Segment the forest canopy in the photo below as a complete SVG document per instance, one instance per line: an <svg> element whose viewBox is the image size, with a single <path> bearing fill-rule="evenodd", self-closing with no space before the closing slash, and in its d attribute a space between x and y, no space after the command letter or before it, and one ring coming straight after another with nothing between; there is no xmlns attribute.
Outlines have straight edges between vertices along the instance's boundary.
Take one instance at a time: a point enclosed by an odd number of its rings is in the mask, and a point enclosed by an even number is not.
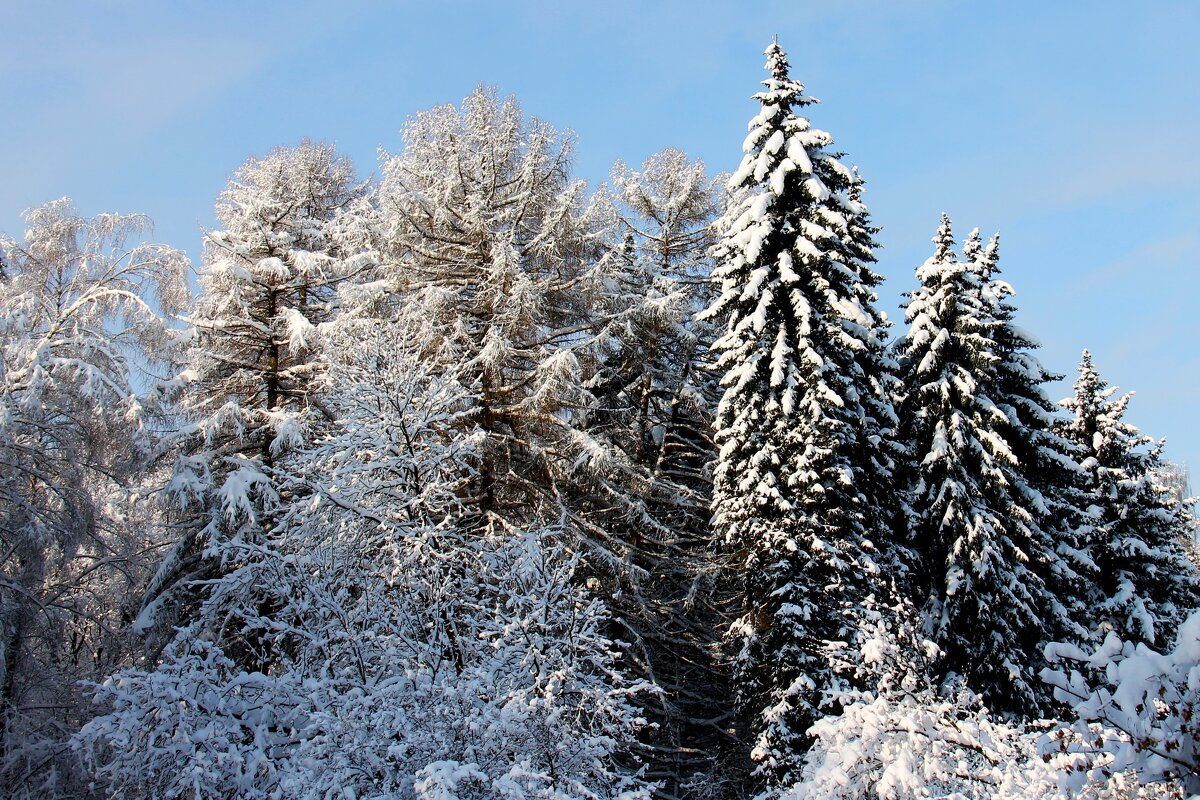
<svg viewBox="0 0 1200 800"><path fill-rule="evenodd" d="M1000 237L972 229L960 242L944 214L895 326L878 304L877 227L865 177L809 117L813 101L774 42L736 171L718 176L677 148L613 168L610 182L592 188L573 174L574 140L492 87L413 115L371 180L330 144L305 140L244 161L220 195L199 263L145 238L147 218L113 213L85 219L65 197L27 212L23 237L0 239L0 779L14 798L881 798L1183 797L1200 790L1196 707L1200 668L1196 518L1157 442L1124 419L1131 397L1108 385L1085 350L1071 396L1059 403L1001 269Z"/></svg>

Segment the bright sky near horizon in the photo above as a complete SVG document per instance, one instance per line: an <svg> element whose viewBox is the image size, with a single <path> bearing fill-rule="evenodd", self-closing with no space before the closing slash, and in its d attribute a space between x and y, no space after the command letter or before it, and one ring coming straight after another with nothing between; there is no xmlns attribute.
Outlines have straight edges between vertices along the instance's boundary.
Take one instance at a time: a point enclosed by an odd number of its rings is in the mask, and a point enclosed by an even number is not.
<svg viewBox="0 0 1200 800"><path fill-rule="evenodd" d="M665 146L679 147L716 170L734 169L763 71L763 50L775 34L789 54L793 73L822 104L809 111L815 125L829 131L868 181L867 202L881 231L882 307L899 323L901 293L911 289L942 210L950 213L960 239L973 227L1002 232L1001 270L1017 290L1018 322L1042 341L1044 365L1067 376L1053 399L1066 395L1084 346L1107 381L1138 392L1128 418L1150 435L1168 438L1167 455L1200 475L1200 322L1195 312L1200 274L1200 2L974 3L943 0L739 2L529 2L149 2L113 0L0 0L6 36L0 55L0 231L20 236L22 210L68 194L83 213L140 211L157 221L156 238L199 257L201 229L213 226L212 201L244 158L307 138L334 141L365 176L375 171L377 147L398 150L405 117L438 103L457 102L481 82L517 96L528 113L577 132L576 173L597 185L618 158L632 165Z"/></svg>

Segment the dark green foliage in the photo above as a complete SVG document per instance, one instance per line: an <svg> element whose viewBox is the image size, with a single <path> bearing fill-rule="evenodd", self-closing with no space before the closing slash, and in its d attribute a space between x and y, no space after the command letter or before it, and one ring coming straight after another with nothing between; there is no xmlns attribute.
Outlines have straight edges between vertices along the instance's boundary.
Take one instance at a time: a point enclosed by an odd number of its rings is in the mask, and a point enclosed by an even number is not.
<svg viewBox="0 0 1200 800"><path fill-rule="evenodd" d="M974 233L964 249L968 262L956 258L949 219L945 215L935 240L936 252L916 273L922 285L910 295L906 313L911 328L899 345L905 394L900 409L902 436L912 455L904 479L911 496L910 539L922 562L929 632L945 653L938 666L941 678L959 675L996 709L1020 715L1036 715L1048 705L1048 693L1036 679L1043 640L1078 640L1080 632L1074 621L1078 598L1062 590L1078 582L1074 567L1063 555L1074 547L1055 538L1062 531L1052 524L1052 513L1064 505L1059 487L1070 485L1075 468L1067 445L1050 431L1052 420L1042 386L1049 377L1029 352L1034 343L1012 326L1012 308L1003 300L1012 290L995 278L995 241L985 250Z"/></svg>
<svg viewBox="0 0 1200 800"><path fill-rule="evenodd" d="M1116 387L1109 387L1094 368L1090 352L1084 350L1073 397L1062 402L1074 417L1062 424L1062 432L1083 450L1087 490L1092 503L1082 531L1083 546L1091 565L1085 621L1100 639L1113 631L1125 641L1142 642L1160 648L1168 643L1187 612L1198 605L1197 567L1187 557L1186 544L1194 529L1192 509L1159 480L1162 467L1161 446L1123 419L1133 393L1113 399Z"/></svg>
<svg viewBox="0 0 1200 800"><path fill-rule="evenodd" d="M770 78L757 96L762 111L751 121L742 164L730 182L736 197L718 225L722 239L716 250L721 294L704 315L724 321L724 335L714 344L725 390L717 415L714 508L717 533L735 553L744 575L744 610L732 634L738 645L738 692L754 739L758 776L770 786L785 786L798 776L808 727L824 713L823 696L842 682L830 665L830 652L854 636L866 596L878 590L879 576L894 565L885 493L892 466L891 366L884 348L886 321L873 307L878 276L870 269L873 229L858 198L859 178L839 162L828 133L815 129L797 112L814 102L788 74L787 58L776 43L767 50Z"/></svg>

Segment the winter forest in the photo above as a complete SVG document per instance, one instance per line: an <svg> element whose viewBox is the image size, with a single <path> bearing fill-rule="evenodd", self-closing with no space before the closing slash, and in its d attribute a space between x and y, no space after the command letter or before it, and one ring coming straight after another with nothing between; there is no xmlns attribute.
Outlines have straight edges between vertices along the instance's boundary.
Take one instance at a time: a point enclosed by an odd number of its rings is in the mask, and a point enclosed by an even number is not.
<svg viewBox="0 0 1200 800"><path fill-rule="evenodd" d="M1131 397L1109 385L1087 351L1060 372L1074 375L1074 394L1059 402L1005 278L999 235L936 218L896 325L879 305L869 181L838 148L778 43L772 44L737 171L719 176L678 149L665 149L592 189L572 174L573 140L492 87L413 115L370 181L331 145L307 140L244 161L221 194L199 264L149 239L146 217L79 214L65 197L26 212L24 237L0 240L0 786L12 798L580 799L799 800L938 798L1183 798L1200 791L1200 588L1193 509L1159 443L1124 420Z"/></svg>

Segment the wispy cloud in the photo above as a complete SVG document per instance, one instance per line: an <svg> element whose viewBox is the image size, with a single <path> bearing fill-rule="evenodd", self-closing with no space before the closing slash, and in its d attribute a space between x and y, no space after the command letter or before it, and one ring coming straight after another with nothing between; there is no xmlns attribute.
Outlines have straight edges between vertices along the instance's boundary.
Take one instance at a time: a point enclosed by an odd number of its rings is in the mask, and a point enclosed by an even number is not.
<svg viewBox="0 0 1200 800"><path fill-rule="evenodd" d="M1075 280L1062 289L1061 295L1064 299L1090 293L1110 293L1113 287L1134 279L1154 274L1156 284L1167 283L1167 273L1185 268L1196 261L1196 255L1200 250L1200 232L1190 230L1143 243L1135 249L1093 269L1080 272Z"/></svg>
<svg viewBox="0 0 1200 800"><path fill-rule="evenodd" d="M13 162L7 178L12 188L31 181L40 187L55 185L65 176L94 167L98 159L120 158L122 154L136 153L136 147L181 114L217 96L230 85L253 71L265 58L264 52L234 38L164 38L130 44L126 41L96 41L79 34L57 38L62 56L49 68L22 67L19 53L8 53L0 69L7 77L1 83L20 86L10 94L23 98L22 108L0 131L0 148L23 156Z"/></svg>

